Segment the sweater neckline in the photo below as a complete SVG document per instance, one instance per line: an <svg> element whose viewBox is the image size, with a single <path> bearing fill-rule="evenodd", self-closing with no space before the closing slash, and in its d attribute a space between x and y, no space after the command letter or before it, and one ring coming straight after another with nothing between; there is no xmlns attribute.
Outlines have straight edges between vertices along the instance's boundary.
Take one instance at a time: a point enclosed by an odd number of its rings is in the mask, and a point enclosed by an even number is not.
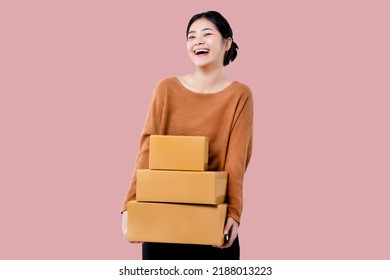
<svg viewBox="0 0 390 280"><path fill-rule="evenodd" d="M222 89L218 91L210 93L203 93L194 91L189 89L180 81L178 77L174 76L176 77L173 77L180 86L182 88L188 93L195 95L208 96L215 96L221 94L238 84L238 81L232 81L229 85Z"/></svg>

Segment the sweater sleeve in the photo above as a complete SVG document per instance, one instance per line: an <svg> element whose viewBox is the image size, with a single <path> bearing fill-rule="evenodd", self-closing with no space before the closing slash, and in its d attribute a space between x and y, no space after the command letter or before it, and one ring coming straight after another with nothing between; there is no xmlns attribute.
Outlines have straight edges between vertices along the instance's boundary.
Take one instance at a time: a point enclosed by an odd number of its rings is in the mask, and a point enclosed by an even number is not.
<svg viewBox="0 0 390 280"><path fill-rule="evenodd" d="M164 91L162 83L160 82L155 89L150 102L147 114L145 123L140 137L138 154L137 155L135 166L128 191L123 202L121 212L122 212L127 210L127 202L136 199L136 192L137 178L136 173L137 169L147 169L149 166L149 135L157 135L161 133L159 133L161 121L164 105L164 100L163 96Z"/></svg>
<svg viewBox="0 0 390 280"><path fill-rule="evenodd" d="M249 88L247 88L248 94L244 95L237 107L236 115L233 122L229 140L225 169L229 173L227 195L228 199L228 211L227 216L232 218L240 224L240 220L243 206L243 184L244 174L251 158L253 139L253 100L251 92Z"/></svg>

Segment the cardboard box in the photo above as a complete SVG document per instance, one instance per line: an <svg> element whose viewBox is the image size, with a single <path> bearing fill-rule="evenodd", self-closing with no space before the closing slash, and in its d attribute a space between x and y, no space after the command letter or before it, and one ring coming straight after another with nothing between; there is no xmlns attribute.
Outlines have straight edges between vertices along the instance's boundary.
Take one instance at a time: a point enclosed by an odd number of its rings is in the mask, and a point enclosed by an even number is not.
<svg viewBox="0 0 390 280"><path fill-rule="evenodd" d="M128 219L126 239L129 241L152 242L177 243L186 244L222 245L224 242L223 230L226 218L227 204L211 205L172 204L166 203L152 203L131 201L127 203Z"/></svg>
<svg viewBox="0 0 390 280"><path fill-rule="evenodd" d="M174 170L205 171L208 167L208 138L203 136L178 136L156 135L150 135L149 152L149 169Z"/></svg>
<svg viewBox="0 0 390 280"><path fill-rule="evenodd" d="M136 200L139 201L165 202L203 204L210 204L214 205L224 203L225 201L228 173L223 171L218 172L210 171L201 172L197 171L175 171L157 170L139 169L137 172L137 183Z"/></svg>

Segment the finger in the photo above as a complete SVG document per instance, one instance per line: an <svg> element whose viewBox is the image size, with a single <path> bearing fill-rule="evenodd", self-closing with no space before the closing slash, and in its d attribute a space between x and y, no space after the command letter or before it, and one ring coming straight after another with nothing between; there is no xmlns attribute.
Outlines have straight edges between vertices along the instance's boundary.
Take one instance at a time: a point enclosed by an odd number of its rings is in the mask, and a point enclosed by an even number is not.
<svg viewBox="0 0 390 280"><path fill-rule="evenodd" d="M229 232L233 224L233 221L230 219L228 219L225 226L224 231L224 235L227 235Z"/></svg>
<svg viewBox="0 0 390 280"><path fill-rule="evenodd" d="M124 211L122 214L122 231L125 238L126 238L127 228L127 211Z"/></svg>
<svg viewBox="0 0 390 280"><path fill-rule="evenodd" d="M237 228L236 228L233 226L230 231L228 237L228 242L227 242L221 246L223 247L221 248L226 248L230 247L233 243L237 236Z"/></svg>
<svg viewBox="0 0 390 280"><path fill-rule="evenodd" d="M232 245L234 241L237 236L237 235L234 230L234 228L232 228L232 229L226 237L225 243L220 246L212 246L214 247L222 249L227 248L228 248Z"/></svg>
<svg viewBox="0 0 390 280"><path fill-rule="evenodd" d="M221 248L222 250L222 247L226 242L228 239L228 235L224 235L224 240L223 241L224 243L220 245L211 245L216 248Z"/></svg>
<svg viewBox="0 0 390 280"><path fill-rule="evenodd" d="M228 248L233 244L234 238L229 238L228 242L226 243L219 247L222 249Z"/></svg>

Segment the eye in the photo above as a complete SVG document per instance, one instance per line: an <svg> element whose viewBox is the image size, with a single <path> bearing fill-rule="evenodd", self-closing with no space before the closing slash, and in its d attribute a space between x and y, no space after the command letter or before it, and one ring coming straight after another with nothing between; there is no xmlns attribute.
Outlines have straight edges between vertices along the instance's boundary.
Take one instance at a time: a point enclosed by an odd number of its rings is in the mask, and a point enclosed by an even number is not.
<svg viewBox="0 0 390 280"><path fill-rule="evenodd" d="M212 35L212 33L207 33L203 36L208 36Z"/></svg>
<svg viewBox="0 0 390 280"><path fill-rule="evenodd" d="M189 35L188 40L194 39L196 37L194 36L190 36Z"/></svg>

